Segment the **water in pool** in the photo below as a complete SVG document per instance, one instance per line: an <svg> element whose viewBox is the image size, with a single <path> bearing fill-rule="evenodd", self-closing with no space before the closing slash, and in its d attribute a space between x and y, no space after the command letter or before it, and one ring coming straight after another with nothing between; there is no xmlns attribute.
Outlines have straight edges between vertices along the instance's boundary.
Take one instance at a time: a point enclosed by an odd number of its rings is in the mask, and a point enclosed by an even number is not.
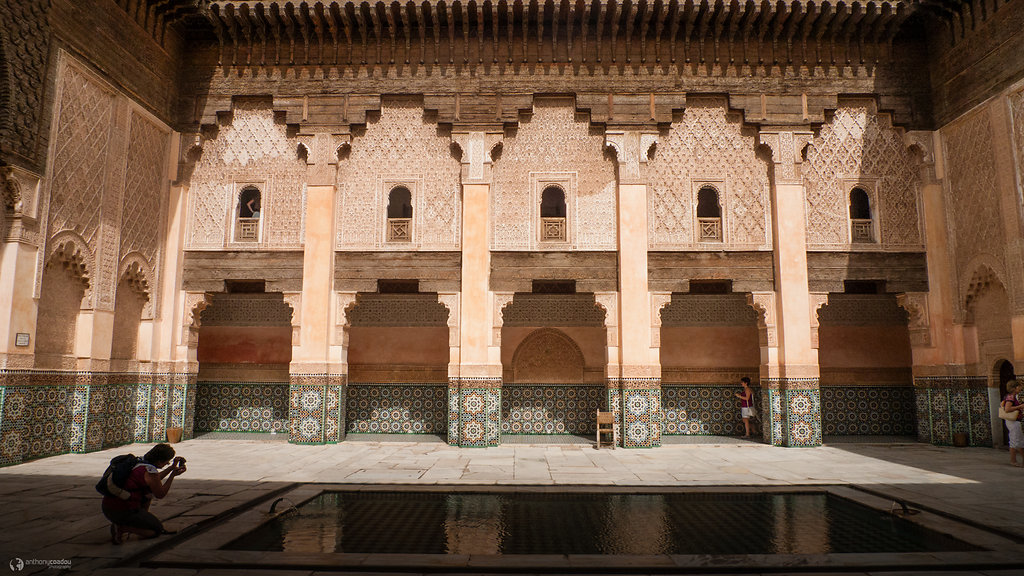
<svg viewBox="0 0 1024 576"><path fill-rule="evenodd" d="M886 553L979 550L974 546L892 515L825 493L765 493L607 494L380 492L326 492L302 505L298 511L275 519L228 545L225 549L306 552L515 555L520 554L785 554Z"/></svg>

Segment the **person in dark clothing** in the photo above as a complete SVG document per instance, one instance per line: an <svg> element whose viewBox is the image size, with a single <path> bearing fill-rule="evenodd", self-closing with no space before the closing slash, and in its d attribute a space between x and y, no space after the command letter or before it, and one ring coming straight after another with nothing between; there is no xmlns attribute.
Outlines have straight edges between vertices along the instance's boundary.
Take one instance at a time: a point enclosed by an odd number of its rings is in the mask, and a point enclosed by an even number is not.
<svg viewBox="0 0 1024 576"><path fill-rule="evenodd" d="M104 496L101 507L104 516L111 521L111 543L120 545L128 534L135 534L142 539L151 538L169 532L165 530L161 521L148 510L154 498L163 498L169 492L173 479L186 471L184 458L175 457L174 449L168 444L157 444L134 467L124 487L131 494L126 500L112 496Z"/></svg>

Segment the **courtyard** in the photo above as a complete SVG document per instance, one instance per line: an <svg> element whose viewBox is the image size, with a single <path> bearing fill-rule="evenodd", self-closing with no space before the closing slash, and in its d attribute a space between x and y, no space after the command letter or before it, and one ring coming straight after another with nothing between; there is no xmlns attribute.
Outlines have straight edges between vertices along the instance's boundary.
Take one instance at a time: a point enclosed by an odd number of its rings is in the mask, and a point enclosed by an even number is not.
<svg viewBox="0 0 1024 576"><path fill-rule="evenodd" d="M667 444L655 449L596 449L590 443L509 443L482 449L459 448L420 437L408 442L386 436L377 441L360 438L337 444L306 445L222 435L215 439L198 438L174 445L178 453L188 459L188 473L176 480L169 495L152 509L175 534L116 546L109 544L109 524L100 513L94 483L111 457L123 453L143 454L150 445L135 445L84 454L65 454L0 469L1 549L6 560L20 559L26 563L20 573L46 573L66 567L74 574L127 575L326 574L334 570L349 573L552 573L529 556L497 556L475 565L472 557L456 563L442 557L431 566L409 563L400 570L401 558L374 563L367 557L351 564L311 568L270 564L263 569L247 566L235 569L200 562L203 536L250 510L267 511L276 498L318 485L369 489L413 486L429 490L472 485L483 490L497 486L534 490L589 489L596 492L654 488L677 489L685 487L750 491L816 487L859 494L879 508L894 500L904 502L949 535L977 540L994 552L967 552L949 574L1024 574L1013 562L1024 557L1024 519L1015 506L1024 477L1022 469L1009 466L1006 452L997 449L940 447L917 443L857 443L846 440L812 448L781 448L724 437L706 437L701 443ZM808 558L705 558L620 557L589 564L564 560L572 573L624 572L689 573L762 573L771 573L806 572ZM913 557L893 555L891 570L857 569L862 560L853 555L830 555L825 572L862 574L903 573L937 574L934 566L915 571ZM179 562L192 556L195 566L183 567Z"/></svg>

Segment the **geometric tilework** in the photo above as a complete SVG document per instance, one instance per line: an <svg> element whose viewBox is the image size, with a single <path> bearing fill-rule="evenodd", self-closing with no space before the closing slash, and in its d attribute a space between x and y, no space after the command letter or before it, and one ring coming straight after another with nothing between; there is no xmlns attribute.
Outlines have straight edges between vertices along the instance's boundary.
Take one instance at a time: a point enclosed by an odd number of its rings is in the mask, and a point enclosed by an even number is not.
<svg viewBox="0 0 1024 576"><path fill-rule="evenodd" d="M622 444L624 448L647 448L661 446L661 392L659 379L620 379L615 382L621 385L622 404L621 408Z"/></svg>
<svg viewBox="0 0 1024 576"><path fill-rule="evenodd" d="M195 430L199 432L223 431L260 432L286 432L288 428L288 382L205 382L197 382L196 391Z"/></svg>
<svg viewBox="0 0 1024 576"><path fill-rule="evenodd" d="M289 442L300 444L312 444L335 443L344 440L346 412L346 377L339 375L317 374L291 374L288 394Z"/></svg>
<svg viewBox="0 0 1024 576"><path fill-rule="evenodd" d="M868 435L909 436L916 435L916 412L914 388L909 386L823 386L821 390L822 414L822 430L824 435Z"/></svg>
<svg viewBox="0 0 1024 576"><path fill-rule="evenodd" d="M517 384L503 386L501 393L501 434L575 434L588 435L596 432L596 413L605 403L605 389L603 385Z"/></svg>
<svg viewBox="0 0 1024 576"><path fill-rule="evenodd" d="M350 383L348 387L346 428L348 432L365 433L378 433L446 434L448 422L448 384L404 384Z"/></svg>
<svg viewBox="0 0 1024 576"><path fill-rule="evenodd" d="M740 415L740 401L734 395L737 391L736 385L690 385L680 386L663 384L662 389L663 433L674 435L735 435L743 433L743 424ZM752 387L754 405L759 406L760 389Z"/></svg>
<svg viewBox="0 0 1024 576"><path fill-rule="evenodd" d="M450 385L449 389L456 392L457 403L448 402L457 406L458 424L457 445L464 447L485 447L498 445L500 437L501 397L500 379L459 379L454 387ZM449 444L453 439L449 437Z"/></svg>
<svg viewBox="0 0 1024 576"><path fill-rule="evenodd" d="M800 447L820 446L822 441L821 397L818 378L807 378L799 379L786 378L782 379L762 379L762 387L768 389L767 405L770 425L765 432L770 443L777 446Z"/></svg>
<svg viewBox="0 0 1024 576"><path fill-rule="evenodd" d="M136 442L162 441L165 437L165 409L167 385L152 384L154 380L179 382L177 409L171 415L187 425L191 424L191 410L194 400L194 386L188 386L190 375L156 375L0 370L0 466L62 453L94 451Z"/></svg>
<svg viewBox="0 0 1024 576"><path fill-rule="evenodd" d="M991 427L991 410L988 397L987 378L983 377L939 377L915 378L917 429L918 440L938 445L953 445L953 434L966 433L968 437L968 445L992 447L993 443Z"/></svg>

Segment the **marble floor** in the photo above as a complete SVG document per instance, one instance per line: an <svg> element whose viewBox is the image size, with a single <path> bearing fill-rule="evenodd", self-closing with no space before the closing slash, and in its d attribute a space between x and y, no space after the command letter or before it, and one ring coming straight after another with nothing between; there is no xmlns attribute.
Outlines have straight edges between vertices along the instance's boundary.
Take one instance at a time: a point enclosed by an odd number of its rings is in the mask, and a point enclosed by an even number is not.
<svg viewBox="0 0 1024 576"><path fill-rule="evenodd" d="M112 456L123 453L143 454L150 445L132 445L94 453L61 455L0 469L0 560L25 563L19 574L47 573L67 569L74 574L129 575L329 574L330 569L185 568L153 567L154 558L173 550L179 554L202 535L259 504L266 507L273 498L302 484L455 486L478 485L629 487L767 487L834 486L852 489L888 501L896 498L949 521L949 532L980 529L1002 545L999 553L1020 559L1020 568L1005 562L964 564L947 573L1001 575L1024 574L1024 476L1024 468L1011 467L1004 449L939 447L921 444L839 443L813 448L779 448L756 443L715 442L712 437L707 443L666 445L652 450L597 449L587 444L508 444L490 448L455 448L439 442L367 441L311 446L245 439L195 439L175 445L176 451L188 459L188 472L176 480L169 495L154 505L153 512L178 534L116 546L109 544L109 525L99 512L99 497L93 486ZM535 566L499 556L489 567L409 566L400 573L552 573ZM712 558L701 564L657 568L657 564L619 565L622 573L733 573ZM852 574L879 574L839 562L824 572ZM904 563L901 574L944 574L933 567L914 571ZM580 565L566 571L585 575L599 570ZM766 562L764 573L787 573L778 566ZM759 574L748 562L735 573ZM344 573L359 573L357 567Z"/></svg>

